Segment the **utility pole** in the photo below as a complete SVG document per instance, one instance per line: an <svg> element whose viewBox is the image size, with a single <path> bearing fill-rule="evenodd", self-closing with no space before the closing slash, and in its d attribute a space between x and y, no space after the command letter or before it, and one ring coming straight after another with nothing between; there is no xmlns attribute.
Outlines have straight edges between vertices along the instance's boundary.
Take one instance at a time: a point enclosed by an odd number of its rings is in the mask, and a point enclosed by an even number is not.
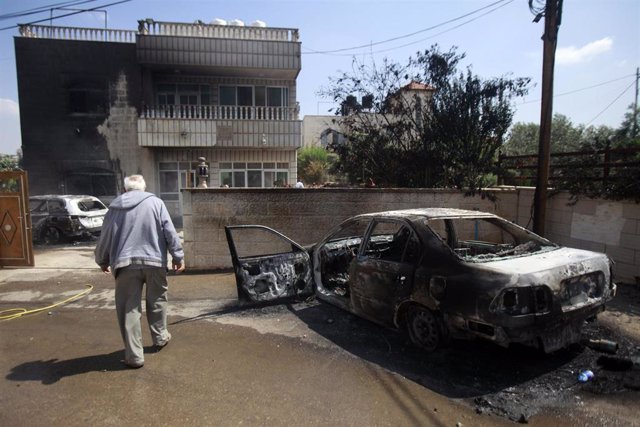
<svg viewBox="0 0 640 427"><path fill-rule="evenodd" d="M635 99L633 112L632 137L634 139L636 138L638 129L637 123L638 105L639 86L640 74L640 67L637 67L636 71L635 92Z"/></svg>
<svg viewBox="0 0 640 427"><path fill-rule="evenodd" d="M545 27L543 38L543 60L542 93L540 129L537 176L534 204L533 229L537 234L544 235L545 227L548 182L550 165L550 146L551 128L553 113L553 87L555 56L558 32L561 21L562 4L564 0L546 0L544 9L538 10L534 22L538 22L544 15ZM534 11L533 4L534 0L529 0L530 9Z"/></svg>

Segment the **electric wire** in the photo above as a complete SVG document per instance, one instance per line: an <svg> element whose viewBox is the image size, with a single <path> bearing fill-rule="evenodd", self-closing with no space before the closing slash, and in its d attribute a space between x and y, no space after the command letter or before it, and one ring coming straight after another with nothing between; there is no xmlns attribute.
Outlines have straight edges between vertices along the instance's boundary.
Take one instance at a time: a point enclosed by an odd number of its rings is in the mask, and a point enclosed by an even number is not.
<svg viewBox="0 0 640 427"><path fill-rule="evenodd" d="M425 38L401 45L380 50L377 51L367 52L364 51L347 54L329 54L327 55L344 56L352 56L364 54L370 55L382 53L391 51L423 42L454 30L468 24L494 12L499 9L506 6L516 0L510 0L506 3L504 3L499 6L484 13L461 23L457 25Z"/></svg>
<svg viewBox="0 0 640 427"><path fill-rule="evenodd" d="M320 51L305 47L311 52L301 52L304 54L329 54L364 48L369 48L378 45L410 37L425 32L429 31L454 22L501 3L507 2L505 5L515 1L513 0L500 0L483 7L446 21L411 33L372 43L369 43L357 46L350 47L331 50Z"/></svg>
<svg viewBox="0 0 640 427"><path fill-rule="evenodd" d="M588 126L607 110L619 99L632 87L633 87L636 82L634 78L634 81L628 86L610 103L592 119L584 126Z"/></svg>
<svg viewBox="0 0 640 427"><path fill-rule="evenodd" d="M635 74L630 74L625 76L603 82L589 86L574 90L557 94L554 94L554 98L563 96L576 93L590 89L598 87L611 83L626 79L631 77L635 77ZM520 105L528 104L533 103L537 103L541 102L541 99L535 99L537 100L526 101L519 104Z"/></svg>
<svg viewBox="0 0 640 427"><path fill-rule="evenodd" d="M58 19L82 13L95 11L99 9L120 4L129 2L134 0L122 0L104 5L101 5L91 8L60 15L48 18L38 20L30 22L26 24L22 24L14 25L8 27L0 28L0 31L16 28L22 25L30 25L39 23Z"/></svg>
<svg viewBox="0 0 640 427"><path fill-rule="evenodd" d="M9 320L19 318L26 315L38 313L43 311L52 309L59 306L79 299L83 297L89 293L93 290L93 285L87 284L85 290L75 295L60 302L52 304L48 306L40 308L34 309L29 310L24 308L16 308L4 310L0 311L0 321Z"/></svg>
<svg viewBox="0 0 640 427"><path fill-rule="evenodd" d="M79 5L81 4L94 2L97 0L75 0L71 1L68 1L56 3L49 5L16 12L9 13L0 15L0 20L4 20L8 19L22 17L42 13L61 7L67 7Z"/></svg>

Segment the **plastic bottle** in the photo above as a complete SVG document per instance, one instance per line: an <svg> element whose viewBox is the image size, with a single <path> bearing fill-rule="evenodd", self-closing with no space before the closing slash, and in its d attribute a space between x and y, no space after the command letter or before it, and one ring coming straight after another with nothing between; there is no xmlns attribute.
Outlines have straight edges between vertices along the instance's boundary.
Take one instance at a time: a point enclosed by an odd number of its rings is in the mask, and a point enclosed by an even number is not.
<svg viewBox="0 0 640 427"><path fill-rule="evenodd" d="M594 373L590 370L584 370L579 373L578 378L577 378L579 382L586 382L594 378Z"/></svg>
<svg viewBox="0 0 640 427"><path fill-rule="evenodd" d="M619 348L618 343L614 341L601 339L598 340L594 339L591 339L584 341L584 345L595 350L611 354L615 354Z"/></svg>

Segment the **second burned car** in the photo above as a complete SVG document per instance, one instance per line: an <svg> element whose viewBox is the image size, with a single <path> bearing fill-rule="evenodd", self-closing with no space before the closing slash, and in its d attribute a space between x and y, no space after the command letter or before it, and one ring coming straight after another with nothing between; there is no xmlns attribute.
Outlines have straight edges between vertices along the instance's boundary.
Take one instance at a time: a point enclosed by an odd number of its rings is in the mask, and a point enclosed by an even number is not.
<svg viewBox="0 0 640 427"><path fill-rule="evenodd" d="M529 345L551 352L580 341L583 323L605 309L605 305L616 293L610 259L603 254L559 246L519 226L493 214L455 209L427 208L358 215L343 222L315 245L305 248L269 227L250 225L225 227L241 300L258 302L316 293L319 298L384 326L406 330L413 343L432 352L452 338L483 338L504 346L514 343Z"/></svg>
<svg viewBox="0 0 640 427"><path fill-rule="evenodd" d="M48 244L58 243L66 239L100 235L103 221L108 209L97 197L86 195L43 195L29 197L29 207L32 223L34 240Z"/></svg>

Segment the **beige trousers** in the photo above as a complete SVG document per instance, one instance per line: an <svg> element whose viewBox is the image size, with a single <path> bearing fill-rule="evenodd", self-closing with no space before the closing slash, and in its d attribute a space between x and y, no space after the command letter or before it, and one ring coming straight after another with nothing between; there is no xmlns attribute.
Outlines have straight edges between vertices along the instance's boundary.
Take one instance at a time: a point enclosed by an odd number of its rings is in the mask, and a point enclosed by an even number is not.
<svg viewBox="0 0 640 427"><path fill-rule="evenodd" d="M118 270L116 277L115 299L117 316L121 333L125 348L125 362L132 364L139 364L144 363L144 351L142 342L141 319L142 305L141 301L143 285L146 284L146 314L152 338L154 345L163 345L169 337L167 329L167 288L166 269L159 267L146 267L140 268L129 267Z"/></svg>

